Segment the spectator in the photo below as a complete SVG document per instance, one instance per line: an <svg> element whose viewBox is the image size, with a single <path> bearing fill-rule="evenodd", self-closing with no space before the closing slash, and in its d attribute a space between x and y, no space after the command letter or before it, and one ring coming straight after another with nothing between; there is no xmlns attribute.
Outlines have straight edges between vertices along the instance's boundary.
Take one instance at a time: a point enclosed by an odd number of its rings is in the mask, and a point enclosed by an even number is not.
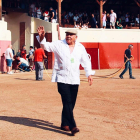
<svg viewBox="0 0 140 140"><path fill-rule="evenodd" d="M46 10L43 14L44 18L45 21L49 22L49 11Z"/></svg>
<svg viewBox="0 0 140 140"><path fill-rule="evenodd" d="M106 18L107 22L106 20L106 28L110 28L110 17L109 13L107 13Z"/></svg>
<svg viewBox="0 0 140 140"><path fill-rule="evenodd" d="M43 65L43 57L46 58L48 57L46 56L43 49L41 48L39 48L35 50L34 57L35 66L36 76L36 80L42 81L43 79L44 81L43 76L43 68L44 70Z"/></svg>
<svg viewBox="0 0 140 140"><path fill-rule="evenodd" d="M125 16L125 23L126 29L129 25L129 16L130 18L128 11Z"/></svg>
<svg viewBox="0 0 140 140"><path fill-rule="evenodd" d="M29 66L32 67L33 65L33 57L34 51L33 46L30 46L30 48L28 58Z"/></svg>
<svg viewBox="0 0 140 140"><path fill-rule="evenodd" d="M115 23L117 24L116 27L118 29L122 29L123 27L121 23L121 18Z"/></svg>
<svg viewBox="0 0 140 140"><path fill-rule="evenodd" d="M74 24L75 25L79 22L79 18L77 13L73 18Z"/></svg>
<svg viewBox="0 0 140 140"><path fill-rule="evenodd" d="M88 29L88 24L86 23L87 24L83 24L82 27L84 29Z"/></svg>
<svg viewBox="0 0 140 140"><path fill-rule="evenodd" d="M77 28L81 29L80 25L78 23L73 27L76 28Z"/></svg>
<svg viewBox="0 0 140 140"><path fill-rule="evenodd" d="M94 14L92 14L91 24L91 28L97 28L97 25L96 20L94 16Z"/></svg>
<svg viewBox="0 0 140 140"><path fill-rule="evenodd" d="M18 56L15 58L18 60L18 64L17 67L18 67L20 71L25 71L23 72L28 71L28 72L33 70L30 69L32 68L30 68L28 63L25 59Z"/></svg>
<svg viewBox="0 0 140 140"><path fill-rule="evenodd" d="M30 12L29 10L30 16L35 17L36 17L35 10L35 3L32 3L30 6Z"/></svg>
<svg viewBox="0 0 140 140"><path fill-rule="evenodd" d="M105 30L106 26L106 20L107 22L106 15L106 11L104 11L103 16L103 27Z"/></svg>
<svg viewBox="0 0 140 140"><path fill-rule="evenodd" d="M51 6L50 8L50 19L52 23L56 23L56 12Z"/></svg>
<svg viewBox="0 0 140 140"><path fill-rule="evenodd" d="M69 14L66 14L64 17L64 23L68 23L69 25Z"/></svg>
<svg viewBox="0 0 140 140"><path fill-rule="evenodd" d="M115 29L116 17L117 19L116 13L112 10L111 9L110 20L110 27L112 30L112 26L114 30Z"/></svg>
<svg viewBox="0 0 140 140"><path fill-rule="evenodd" d="M7 66L7 74L13 74L12 71L12 64L13 58L12 45L9 45L7 49L6 50L5 54Z"/></svg>
<svg viewBox="0 0 140 140"><path fill-rule="evenodd" d="M16 54L16 56L17 56L21 57L21 53L20 48Z"/></svg>
<svg viewBox="0 0 140 140"><path fill-rule="evenodd" d="M25 59L26 61L26 45L23 45L21 51L21 57Z"/></svg>
<svg viewBox="0 0 140 140"><path fill-rule="evenodd" d="M133 26L135 26L135 19L133 13L130 17L130 24L131 28Z"/></svg>
<svg viewBox="0 0 140 140"><path fill-rule="evenodd" d="M82 17L82 22L83 20L82 24L86 24L89 23L88 18L88 17L85 12L84 15Z"/></svg>
<svg viewBox="0 0 140 140"><path fill-rule="evenodd" d="M36 9L37 17L38 18L40 19L42 14L42 12L41 7L40 7Z"/></svg>
<svg viewBox="0 0 140 140"><path fill-rule="evenodd" d="M135 20L135 25L137 26L138 25L139 27L139 13L137 17Z"/></svg>

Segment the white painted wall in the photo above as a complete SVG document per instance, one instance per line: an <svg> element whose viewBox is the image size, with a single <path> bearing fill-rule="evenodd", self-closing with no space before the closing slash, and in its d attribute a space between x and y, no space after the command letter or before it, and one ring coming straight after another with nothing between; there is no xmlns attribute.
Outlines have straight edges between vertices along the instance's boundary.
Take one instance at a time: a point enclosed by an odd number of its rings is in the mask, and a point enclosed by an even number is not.
<svg viewBox="0 0 140 140"><path fill-rule="evenodd" d="M127 43L131 42L132 43L136 42L140 42L140 30L138 29L114 29L116 30L110 29L94 29L88 28L90 29L74 29L78 31L78 37L77 41L82 42L104 42L102 43L108 42L106 43L110 42L114 43L115 42L124 43L128 42ZM61 39L64 39L65 37L65 31L71 28L60 28L60 31Z"/></svg>

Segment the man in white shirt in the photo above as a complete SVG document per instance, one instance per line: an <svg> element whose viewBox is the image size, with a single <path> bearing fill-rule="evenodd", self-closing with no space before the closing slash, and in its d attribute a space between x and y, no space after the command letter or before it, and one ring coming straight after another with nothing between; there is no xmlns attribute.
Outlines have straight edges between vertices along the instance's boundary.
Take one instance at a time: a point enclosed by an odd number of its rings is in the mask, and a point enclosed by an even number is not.
<svg viewBox="0 0 140 140"><path fill-rule="evenodd" d="M18 64L17 67L18 67L20 71L29 71L27 72L31 71L31 68L29 66L28 61L25 60L25 59L18 56L15 58L18 60Z"/></svg>
<svg viewBox="0 0 140 140"><path fill-rule="evenodd" d="M116 17L117 19L116 12L115 14L113 10L111 10L110 19L110 26L111 30L113 26L113 29L115 29Z"/></svg>
<svg viewBox="0 0 140 140"><path fill-rule="evenodd" d="M13 56L12 45L9 45L7 49L6 50L5 54L7 66L7 74L13 74L12 71L12 66Z"/></svg>
<svg viewBox="0 0 140 140"><path fill-rule="evenodd" d="M43 26L39 26L38 29L39 36L37 36L37 39L40 43L41 47L45 50L49 52L54 52L55 58L55 62L52 77L52 82L57 82L58 90L61 96L63 105L62 116L61 129L67 131L71 131L72 135L76 135L74 134L80 131L79 130L76 126L75 119L74 121L73 111L76 101L78 89L80 82L80 74L79 67L81 63L86 72L86 76L88 77L88 81L91 86L93 81L91 74L93 76L95 72L92 71L91 66L91 62L86 51L85 47L80 43L76 41L77 37L77 30L72 29L67 31L66 32L66 37L64 40L60 40L52 43L46 42L46 39L44 38L45 34L45 31Z"/></svg>
<svg viewBox="0 0 140 140"><path fill-rule="evenodd" d="M77 13L73 18L74 22L74 25L76 25L79 20L79 17Z"/></svg>

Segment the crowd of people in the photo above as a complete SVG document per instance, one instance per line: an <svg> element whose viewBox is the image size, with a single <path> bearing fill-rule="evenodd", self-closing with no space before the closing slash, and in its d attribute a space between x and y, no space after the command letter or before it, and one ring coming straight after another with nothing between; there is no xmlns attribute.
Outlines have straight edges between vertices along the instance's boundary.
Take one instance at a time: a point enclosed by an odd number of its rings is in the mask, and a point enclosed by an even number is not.
<svg viewBox="0 0 140 140"><path fill-rule="evenodd" d="M46 58L47 58L43 49L31 46L30 47L29 53L27 55L26 46L27 45L23 45L21 50L20 48L16 54L15 55L13 48L12 50L12 45L9 45L7 49L6 50L5 55L7 67L7 74L13 74L12 69L14 65L15 73L18 69L21 72L29 72L35 70L36 72L36 80L40 80L39 81L43 80L43 59Z"/></svg>
<svg viewBox="0 0 140 140"><path fill-rule="evenodd" d="M75 28L85 28L87 29L89 27L94 28L98 28L99 26L99 19L100 21L99 15L99 11L96 11L96 9L93 13L89 13L89 14L85 11L86 12L73 11L67 12L63 12L62 15L62 23L65 24L73 24ZM103 28L109 28L113 29L117 28L118 29L127 28L128 26L132 27L133 26L139 26L139 14L134 16L133 14L129 14L127 11L126 13L124 12L122 13L121 11L117 13L113 12L115 11L111 9L109 14L105 11L103 12L102 17Z"/></svg>
<svg viewBox="0 0 140 140"><path fill-rule="evenodd" d="M57 17L57 9L55 9L51 7L49 9L50 4L47 5L47 6L39 1L33 2L35 1L30 0L25 2L26 1L21 0L17 0L13 1L12 0L8 0L8 1L3 2L4 6L7 7L14 7L20 9L25 9L28 13L28 15L34 17L44 20L48 22L56 23L58 22ZM63 11L63 8L62 10L61 17L62 21L62 25L67 24L73 25L74 28L86 28L84 29L91 28L98 28L99 26L100 19L98 10L94 10L94 12L91 12L79 10ZM135 14L123 11L116 11L110 10L108 11L104 11L102 15L103 27L104 28L115 28L119 29L135 26L139 26L139 14Z"/></svg>

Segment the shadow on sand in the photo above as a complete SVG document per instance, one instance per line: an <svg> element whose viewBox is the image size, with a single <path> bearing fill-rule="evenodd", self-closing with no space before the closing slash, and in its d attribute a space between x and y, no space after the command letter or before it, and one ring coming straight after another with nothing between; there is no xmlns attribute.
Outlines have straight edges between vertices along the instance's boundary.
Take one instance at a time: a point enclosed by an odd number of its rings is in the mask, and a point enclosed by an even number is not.
<svg viewBox="0 0 140 140"><path fill-rule="evenodd" d="M60 127L53 125L54 124L47 121L36 119L28 118L18 117L4 116L0 116L0 120L5 121L16 124L24 125L25 126L34 127L45 130L50 131L52 131L58 133L67 135L71 136L71 134L67 132L62 131L60 128Z"/></svg>

